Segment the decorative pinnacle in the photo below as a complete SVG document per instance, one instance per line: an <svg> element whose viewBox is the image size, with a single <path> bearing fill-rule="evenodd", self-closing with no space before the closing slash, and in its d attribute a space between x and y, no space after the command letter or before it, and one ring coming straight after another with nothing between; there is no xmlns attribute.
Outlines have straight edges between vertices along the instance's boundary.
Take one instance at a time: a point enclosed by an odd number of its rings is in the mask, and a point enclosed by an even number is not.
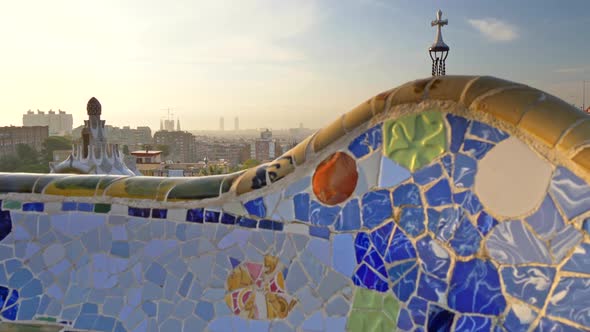
<svg viewBox="0 0 590 332"><path fill-rule="evenodd" d="M101 115L101 105L99 101L94 97L93 97L88 101L87 106L87 114L90 115Z"/></svg>
<svg viewBox="0 0 590 332"><path fill-rule="evenodd" d="M431 26L437 26L437 33L436 38L434 42L430 48L430 51L447 51L450 49L449 46L444 43L441 30L442 26L447 25L448 25L448 19L442 20L442 12L439 8L436 15L436 20L435 20L431 22Z"/></svg>

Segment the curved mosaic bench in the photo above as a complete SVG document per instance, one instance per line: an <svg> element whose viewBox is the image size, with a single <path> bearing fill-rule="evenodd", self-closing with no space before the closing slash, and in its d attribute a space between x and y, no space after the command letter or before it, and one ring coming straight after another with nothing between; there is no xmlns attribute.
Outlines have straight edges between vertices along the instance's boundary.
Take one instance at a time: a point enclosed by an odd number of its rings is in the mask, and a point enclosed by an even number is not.
<svg viewBox="0 0 590 332"><path fill-rule="evenodd" d="M264 331L393 331L577 331L590 329L590 118L559 99L526 86L489 77L449 76L414 81L373 97L271 163L240 173L202 178L170 178L69 175L0 174L0 316L3 321L50 322L56 328L108 331Z"/></svg>

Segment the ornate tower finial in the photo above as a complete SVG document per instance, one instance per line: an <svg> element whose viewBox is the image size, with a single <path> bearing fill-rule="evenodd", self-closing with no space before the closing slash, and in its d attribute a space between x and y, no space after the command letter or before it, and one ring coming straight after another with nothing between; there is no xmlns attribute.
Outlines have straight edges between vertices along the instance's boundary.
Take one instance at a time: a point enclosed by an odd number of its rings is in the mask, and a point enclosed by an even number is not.
<svg viewBox="0 0 590 332"><path fill-rule="evenodd" d="M437 34L434 43L430 46L429 51L430 56L432 60L432 76L442 76L446 74L445 61L448 55L449 50L450 50L449 46L444 43L441 30L442 26L448 25L448 20L442 20L442 12L440 9L437 11L437 15L436 20L431 22L431 26L437 26Z"/></svg>
<svg viewBox="0 0 590 332"><path fill-rule="evenodd" d="M101 105L99 101L94 97L93 97L88 101L87 106L87 113L89 116L96 115L100 116L101 114Z"/></svg>

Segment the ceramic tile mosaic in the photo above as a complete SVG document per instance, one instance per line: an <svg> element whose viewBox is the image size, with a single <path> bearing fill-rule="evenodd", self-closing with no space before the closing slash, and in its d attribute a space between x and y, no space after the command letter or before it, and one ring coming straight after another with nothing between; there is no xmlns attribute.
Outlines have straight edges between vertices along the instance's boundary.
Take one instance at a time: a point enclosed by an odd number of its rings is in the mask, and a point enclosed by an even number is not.
<svg viewBox="0 0 590 332"><path fill-rule="evenodd" d="M502 89L513 84L491 78L444 77L413 82L373 98L275 161L241 173L209 177L180 179L73 175L56 177L31 174L0 174L0 325L12 328L44 325L50 330L137 331L522 331L590 331L590 172L569 159L577 151L558 152L552 146L557 129L548 131L552 138L538 139L533 118L546 123L551 114L535 114L534 105L527 109L527 132L519 130L512 109L539 91L526 88ZM577 132L574 136L585 142L589 138ZM419 104L421 95L435 97Z"/></svg>

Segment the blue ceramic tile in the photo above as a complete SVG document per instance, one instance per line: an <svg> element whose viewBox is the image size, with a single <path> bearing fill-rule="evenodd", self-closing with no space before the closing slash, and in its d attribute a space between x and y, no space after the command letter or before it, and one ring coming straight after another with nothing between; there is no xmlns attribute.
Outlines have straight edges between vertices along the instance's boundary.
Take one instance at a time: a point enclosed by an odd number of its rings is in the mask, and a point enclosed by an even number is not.
<svg viewBox="0 0 590 332"><path fill-rule="evenodd" d="M238 221L238 225L242 227L251 228L256 228L257 224L257 221L255 220L243 217L240 217Z"/></svg>
<svg viewBox="0 0 590 332"><path fill-rule="evenodd" d="M400 186L393 191L393 201L395 206L410 205L419 206L423 205L420 196L420 191L417 185L410 183L406 184Z"/></svg>
<svg viewBox="0 0 590 332"><path fill-rule="evenodd" d="M416 242L418 254L420 258L422 268L427 272L439 278L446 279L451 262L450 255L446 248L445 248L432 239L430 236L427 236Z"/></svg>
<svg viewBox="0 0 590 332"><path fill-rule="evenodd" d="M23 268L20 268L13 273L9 280L8 286L15 289L19 289L29 282L33 277L32 273L27 269Z"/></svg>
<svg viewBox="0 0 590 332"><path fill-rule="evenodd" d="M363 260L363 262L367 263L368 266L372 268L372 270L378 272L384 279L387 278L387 272L385 268L383 260L379 254L373 249L371 249L365 256Z"/></svg>
<svg viewBox="0 0 590 332"><path fill-rule="evenodd" d="M199 223L203 223L204 219L204 212L203 208L197 208L195 209L188 209L187 212L186 221Z"/></svg>
<svg viewBox="0 0 590 332"><path fill-rule="evenodd" d="M453 177L455 187L460 188L468 188L472 187L477 169L477 161L472 158L462 154L456 154L455 159Z"/></svg>
<svg viewBox="0 0 590 332"><path fill-rule="evenodd" d="M465 139L463 147L463 152L474 157L480 161L495 145L493 144L471 139Z"/></svg>
<svg viewBox="0 0 590 332"><path fill-rule="evenodd" d="M329 239L330 235L330 231L328 228L324 227L310 226L309 229L309 234L312 236L327 239Z"/></svg>
<svg viewBox="0 0 590 332"><path fill-rule="evenodd" d="M438 302L444 301L445 294L447 290L448 285L444 280L434 277L428 275L424 273L420 273L419 284L417 294L421 297L427 300Z"/></svg>
<svg viewBox="0 0 590 332"><path fill-rule="evenodd" d="M506 302L502 294L498 273L491 262L478 259L474 259L467 261L457 261L451 278L450 287L448 295L448 303L450 308L463 313L476 313L490 315L497 315L503 312L506 305Z"/></svg>
<svg viewBox="0 0 590 332"><path fill-rule="evenodd" d="M224 224L228 225L232 225L236 223L236 217L230 214L224 212L221 216L221 223Z"/></svg>
<svg viewBox="0 0 590 332"><path fill-rule="evenodd" d="M382 188L391 188L405 181L411 177L411 173L405 168L396 163L392 160L386 157L382 157L381 162L378 186Z"/></svg>
<svg viewBox="0 0 590 332"><path fill-rule="evenodd" d="M166 219L167 215L167 209L152 209L152 218L161 219Z"/></svg>
<svg viewBox="0 0 590 332"><path fill-rule="evenodd" d="M477 196L473 192L469 191L465 191L453 195L453 199L455 203L461 205L464 209L466 211L471 215L476 214L482 210L482 206Z"/></svg>
<svg viewBox="0 0 590 332"><path fill-rule="evenodd" d="M27 321L29 320L33 320L33 319L37 312L40 300L40 297L37 296L32 298L26 299L21 302L18 310L17 319L22 321L23 320Z"/></svg>
<svg viewBox="0 0 590 332"><path fill-rule="evenodd" d="M262 218L266 216L266 209L263 198L259 197L257 198L249 201L245 203L244 202L244 207L250 215L256 216Z"/></svg>
<svg viewBox="0 0 590 332"><path fill-rule="evenodd" d="M210 321L214 316L214 308L212 303L204 301L201 301L196 305L195 310L195 314L196 314L201 318L206 321Z"/></svg>
<svg viewBox="0 0 590 332"><path fill-rule="evenodd" d="M456 116L451 114L447 114L447 119L451 127L451 136L450 151L455 153L458 152L463 142L464 137L465 133L470 121L462 117Z"/></svg>
<svg viewBox="0 0 590 332"><path fill-rule="evenodd" d="M0 241L4 239L7 235L11 233L12 229L12 224L11 220L10 213L9 211L0 211Z"/></svg>
<svg viewBox="0 0 590 332"><path fill-rule="evenodd" d="M584 220L582 226L582 230L587 234L585 235L590 235L590 218L588 218ZM0 239L1 241L1 236Z"/></svg>
<svg viewBox="0 0 590 332"><path fill-rule="evenodd" d="M415 268L416 264L416 260L412 260L408 261L402 262L396 265L393 265L388 271L388 276L390 281L395 284L396 283L409 271Z"/></svg>
<svg viewBox="0 0 590 332"><path fill-rule="evenodd" d="M332 266L335 271L339 272L348 277L352 276L352 274L356 265L354 259L350 259L356 255L355 251L354 240L352 234L336 234L332 242L333 249L332 250Z"/></svg>
<svg viewBox="0 0 590 332"><path fill-rule="evenodd" d="M409 313L406 309L402 308L400 312L397 324L398 329L402 330L403 331L411 331L413 328L413 324Z"/></svg>
<svg viewBox="0 0 590 332"><path fill-rule="evenodd" d="M110 253L115 256L117 256L123 258L129 258L130 254L129 247L129 242L127 241L113 241Z"/></svg>
<svg viewBox="0 0 590 332"><path fill-rule="evenodd" d="M501 263L512 264L541 263L551 264L551 260L546 245L542 242L532 233L525 227L521 220L499 223L491 232L486 242L486 246L491 257Z"/></svg>
<svg viewBox="0 0 590 332"><path fill-rule="evenodd" d="M397 283L392 286L392 290L398 299L402 301L406 302L416 289L417 283L418 269L415 265L411 270L400 279L398 283Z"/></svg>
<svg viewBox="0 0 590 332"><path fill-rule="evenodd" d="M93 212L94 208L94 204L90 203L85 203L81 202L77 204L77 210L83 212Z"/></svg>
<svg viewBox="0 0 590 332"><path fill-rule="evenodd" d="M360 229L361 225L360 208L358 199L353 199L346 203L346 204L342 210L335 225L335 229L338 231L347 231L356 230Z"/></svg>
<svg viewBox="0 0 590 332"><path fill-rule="evenodd" d="M473 121L469 131L471 135L473 135L485 140L496 143L500 142L509 137L509 134L501 130L488 125L478 121Z"/></svg>
<svg viewBox="0 0 590 332"><path fill-rule="evenodd" d="M382 292L388 291L388 285L387 281L383 279L380 275L376 273L363 262L357 270L352 279L355 285L364 287L364 288L376 290Z"/></svg>
<svg viewBox="0 0 590 332"><path fill-rule="evenodd" d="M77 208L77 203L75 202L63 202L62 205L62 211L75 211Z"/></svg>
<svg viewBox="0 0 590 332"><path fill-rule="evenodd" d="M447 242L451 239L459 225L466 219L462 208L445 208L439 214L434 213L429 210L429 228L435 235L435 237L443 242Z"/></svg>
<svg viewBox="0 0 590 332"><path fill-rule="evenodd" d="M425 193L427 202L431 206L440 206L450 204L452 203L451 196L451 191L449 183L447 179L443 179L439 181Z"/></svg>
<svg viewBox="0 0 590 332"><path fill-rule="evenodd" d="M569 325L567 325L561 322L550 319L546 317L543 317L534 331L537 332L580 332L579 328Z"/></svg>
<svg viewBox="0 0 590 332"><path fill-rule="evenodd" d="M37 279L33 279L24 286L21 291L20 295L25 298L28 298L40 295L42 295L43 288L41 282Z"/></svg>
<svg viewBox="0 0 590 332"><path fill-rule="evenodd" d="M370 191L363 196L362 201L363 208L362 206L363 225L368 228L371 229L380 224L387 219L392 217L392 209L390 192L387 190Z"/></svg>
<svg viewBox="0 0 590 332"><path fill-rule="evenodd" d="M513 306L507 315L503 323L503 327L508 331L528 331L531 323L536 319L537 315L533 310L524 305L518 305L518 309Z"/></svg>
<svg viewBox="0 0 590 332"><path fill-rule="evenodd" d="M565 213L568 219L571 219L584 212L587 211L590 204L590 187L582 179L578 177L569 170L563 167L558 167L552 179L549 189Z"/></svg>
<svg viewBox="0 0 590 332"><path fill-rule="evenodd" d="M413 320L416 325L423 325L425 322L428 302L418 297L412 297L409 302L407 306L409 310Z"/></svg>
<svg viewBox="0 0 590 332"><path fill-rule="evenodd" d="M558 263L569 253L570 249L574 247L581 241L583 237L582 233L573 226L569 225L556 234L554 238L550 242L550 250L553 257L554 262Z"/></svg>
<svg viewBox="0 0 590 332"><path fill-rule="evenodd" d="M535 306L540 309L543 307L556 273L554 268L539 266L520 266L518 267L506 267L501 270L501 274L504 282L507 293L518 299Z"/></svg>
<svg viewBox="0 0 590 332"><path fill-rule="evenodd" d="M371 233L371 239L374 246L381 256L386 256L386 251L388 247L394 226L394 222L389 222L378 228L374 229Z"/></svg>
<svg viewBox="0 0 590 332"><path fill-rule="evenodd" d="M148 269L145 274L145 279L157 285L163 286L166 278L166 271L160 264L153 262Z"/></svg>
<svg viewBox="0 0 590 332"><path fill-rule="evenodd" d="M302 327L304 330L309 331L324 331L325 329L324 324L324 320L322 314L318 311L303 322Z"/></svg>
<svg viewBox="0 0 590 332"><path fill-rule="evenodd" d="M429 307L428 316L427 331L448 332L452 331L451 329L453 322L455 314L443 308L436 305L432 305Z"/></svg>
<svg viewBox="0 0 590 332"><path fill-rule="evenodd" d="M455 330L457 331L474 332L487 332L491 331L492 323L491 319L487 317L462 315L464 316L459 317Z"/></svg>
<svg viewBox="0 0 590 332"><path fill-rule="evenodd" d="M258 226L263 229L278 231L282 231L284 226L283 223L270 220L260 220Z"/></svg>
<svg viewBox="0 0 590 332"><path fill-rule="evenodd" d="M424 185L429 183L441 177L442 175L442 166L438 163L434 163L434 164L424 168L414 173L414 181L419 184Z"/></svg>
<svg viewBox="0 0 590 332"><path fill-rule="evenodd" d="M416 251L412 243L404 233L400 229L396 227L388 248L384 258L387 263L391 263L396 261L400 261L416 257Z"/></svg>
<svg viewBox="0 0 590 332"><path fill-rule="evenodd" d="M590 278L562 277L554 291L547 308L547 314L567 319L584 326L590 326L590 315L587 314L590 307Z"/></svg>
<svg viewBox="0 0 590 332"><path fill-rule="evenodd" d="M586 243L582 243L575 249L573 254L563 267L563 271L577 272L584 273L588 273L588 268L590 265L590 243Z"/></svg>
<svg viewBox="0 0 590 332"><path fill-rule="evenodd" d="M363 232L359 232L356 236L354 243L354 247L355 249L356 255L355 255L357 263L360 263L366 254L368 250L371 245L371 240L368 234Z"/></svg>
<svg viewBox="0 0 590 332"><path fill-rule="evenodd" d="M483 236L487 235L490 230L496 225L498 224L498 221L484 211L482 211L478 217L477 222L477 227L480 232Z"/></svg>
<svg viewBox="0 0 590 332"><path fill-rule="evenodd" d="M44 210L44 203L38 202L34 202L32 203L24 203L22 206L22 210L28 212L43 212Z"/></svg>
<svg viewBox="0 0 590 332"><path fill-rule="evenodd" d="M452 172L453 160L452 155L448 154L447 154L441 158L441 160L445 173L448 177L452 177Z"/></svg>
<svg viewBox="0 0 590 332"><path fill-rule="evenodd" d="M557 232L564 227L564 222L555 205L552 198L547 194L538 210L526 219L527 222L543 240L547 240L553 236Z"/></svg>
<svg viewBox="0 0 590 332"><path fill-rule="evenodd" d="M305 193L301 194L298 194L293 197L295 212L295 218L301 221L309 221L310 199L309 194Z"/></svg>
<svg viewBox="0 0 590 332"><path fill-rule="evenodd" d="M206 209L204 215L204 220L205 222L214 223L218 223L219 221L220 216L220 212Z"/></svg>
<svg viewBox="0 0 590 332"><path fill-rule="evenodd" d="M356 158L360 158L366 155L370 152L375 150L381 146L382 140L382 133L381 124L373 127L357 137L351 142L348 148L353 154Z"/></svg>
<svg viewBox="0 0 590 332"><path fill-rule="evenodd" d="M459 256L469 256L476 253L479 249L480 243L482 239L480 235L470 221L466 218L464 218L457 228L451 241L450 242L451 246Z"/></svg>
<svg viewBox="0 0 590 332"><path fill-rule="evenodd" d="M403 208L401 214L399 222L399 226L408 234L413 237L415 237L421 234L425 231L425 216L423 208L407 207L408 208Z"/></svg>
<svg viewBox="0 0 590 332"><path fill-rule="evenodd" d="M183 278L182 279L178 292L178 294L184 297L186 297L194 276L192 272L187 272Z"/></svg>
<svg viewBox="0 0 590 332"><path fill-rule="evenodd" d="M312 199L310 206L310 222L315 225L324 226L329 226L335 223L337 217L340 212L341 208L338 206L326 206Z"/></svg>
<svg viewBox="0 0 590 332"><path fill-rule="evenodd" d="M150 216L150 209L148 208L144 208L128 207L128 214L129 216L145 218L149 218Z"/></svg>

